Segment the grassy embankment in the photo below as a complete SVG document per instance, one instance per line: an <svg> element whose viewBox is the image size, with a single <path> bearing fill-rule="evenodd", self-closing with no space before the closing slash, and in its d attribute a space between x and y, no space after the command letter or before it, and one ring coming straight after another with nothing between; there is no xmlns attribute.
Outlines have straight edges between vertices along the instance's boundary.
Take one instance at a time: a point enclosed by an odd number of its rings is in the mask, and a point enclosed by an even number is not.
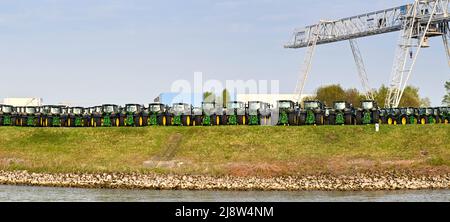
<svg viewBox="0 0 450 222"><path fill-rule="evenodd" d="M450 172L450 127L446 125L415 125L413 126L382 126L379 133L374 132L374 126L277 127L196 127L116 128L82 128L78 129L58 128L30 128L0 127L0 170L24 170L50 173L65 172L148 172L186 174L258 176L305 175L322 173L341 174L350 174L371 171L410 170L419 174L438 174Z"/></svg>

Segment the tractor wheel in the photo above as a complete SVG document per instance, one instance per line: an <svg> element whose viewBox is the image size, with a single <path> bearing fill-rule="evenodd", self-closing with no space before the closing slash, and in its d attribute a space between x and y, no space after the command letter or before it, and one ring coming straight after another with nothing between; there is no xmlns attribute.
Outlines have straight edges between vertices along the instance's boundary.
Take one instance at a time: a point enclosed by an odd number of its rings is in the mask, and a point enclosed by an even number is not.
<svg viewBox="0 0 450 222"><path fill-rule="evenodd" d="M195 123L195 126L201 126L202 124L202 117L200 116L195 116L194 119L193 123Z"/></svg>
<svg viewBox="0 0 450 222"><path fill-rule="evenodd" d="M393 125L394 121L392 117L388 117L387 122L388 125Z"/></svg>
<svg viewBox="0 0 450 222"><path fill-rule="evenodd" d="M300 114L299 117L299 125L306 125L306 114Z"/></svg>
<svg viewBox="0 0 450 222"><path fill-rule="evenodd" d="M117 127L121 126L120 125L120 119L116 117L115 119L114 117L114 125Z"/></svg>
<svg viewBox="0 0 450 222"><path fill-rule="evenodd" d="M378 123L380 118L379 113L378 111L372 111L372 115L373 119L372 118L373 124Z"/></svg>
<svg viewBox="0 0 450 222"><path fill-rule="evenodd" d="M168 119L166 115L163 115L161 118L161 125L163 126L167 126L168 125L167 122L168 124Z"/></svg>
<svg viewBox="0 0 450 222"><path fill-rule="evenodd" d="M221 120L220 116L216 115L215 116L214 120L215 118L215 125L217 126L221 125Z"/></svg>
<svg viewBox="0 0 450 222"><path fill-rule="evenodd" d="M401 118L401 124L403 125L407 125L407 118L408 117L404 116Z"/></svg>
<svg viewBox="0 0 450 222"><path fill-rule="evenodd" d="M355 125L362 125L362 112L358 111L356 114L356 118Z"/></svg>
<svg viewBox="0 0 450 222"><path fill-rule="evenodd" d="M425 117L420 117L420 124L423 125L427 124L427 118Z"/></svg>
<svg viewBox="0 0 450 222"><path fill-rule="evenodd" d="M228 125L228 122L227 115L223 114L221 117L221 125Z"/></svg>
<svg viewBox="0 0 450 222"><path fill-rule="evenodd" d="M328 120L329 118L329 125L336 125L336 116L334 114L330 114L332 115L329 115Z"/></svg>
<svg viewBox="0 0 450 222"><path fill-rule="evenodd" d="M138 116L140 117L135 119L138 119L138 123L140 124L136 125L140 127L144 126L144 118L142 116Z"/></svg>
<svg viewBox="0 0 450 222"><path fill-rule="evenodd" d="M446 125L449 124L449 119L445 118L447 119L444 119L443 123Z"/></svg>
<svg viewBox="0 0 450 222"><path fill-rule="evenodd" d="M353 120L351 119L353 119L351 114L346 114L345 117L345 125L351 125Z"/></svg>
<svg viewBox="0 0 450 222"><path fill-rule="evenodd" d="M324 118L322 114L321 113L317 113L319 114L316 114L315 119L316 117L316 125L324 125Z"/></svg>
<svg viewBox="0 0 450 222"><path fill-rule="evenodd" d="M289 114L288 115L288 125L289 125L291 126L296 125L295 116L295 114L291 113Z"/></svg>
<svg viewBox="0 0 450 222"><path fill-rule="evenodd" d="M148 125L149 121L149 117L147 116L142 116L142 120L143 120L142 126L148 126L149 124Z"/></svg>
<svg viewBox="0 0 450 222"><path fill-rule="evenodd" d="M72 122L71 118L68 118L67 121L67 127L72 127Z"/></svg>

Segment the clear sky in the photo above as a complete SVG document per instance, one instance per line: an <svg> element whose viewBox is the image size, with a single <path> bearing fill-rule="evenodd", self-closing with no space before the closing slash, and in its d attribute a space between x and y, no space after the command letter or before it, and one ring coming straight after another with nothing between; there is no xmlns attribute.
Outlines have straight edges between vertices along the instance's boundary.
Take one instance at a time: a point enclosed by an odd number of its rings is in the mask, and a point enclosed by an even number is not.
<svg viewBox="0 0 450 222"><path fill-rule="evenodd" d="M284 49L283 45L289 40L294 29L315 23L321 19L335 19L401 5L413 1L389 0L366 1L356 0L329 0L325 1L305 0L193 0L189 1L175 0L155 1L141 0L0 0L0 97L42 97L46 103L56 103L66 101L82 105L101 103L112 103L123 104L128 102L149 103L161 92L169 91L173 81L181 79L192 80L194 71L202 71L205 79L227 80L232 79L280 80L282 93L294 92L305 50ZM317 51L311 74L305 90L311 92L322 84L339 83L345 87L360 87L351 51L347 41L335 44L320 46ZM421 94L430 98L434 105L440 105L444 92L444 81L450 79L449 70L441 39L431 39L431 48L423 50L410 82L413 86L419 86ZM365 60L372 88L388 83L399 32L358 40Z"/></svg>

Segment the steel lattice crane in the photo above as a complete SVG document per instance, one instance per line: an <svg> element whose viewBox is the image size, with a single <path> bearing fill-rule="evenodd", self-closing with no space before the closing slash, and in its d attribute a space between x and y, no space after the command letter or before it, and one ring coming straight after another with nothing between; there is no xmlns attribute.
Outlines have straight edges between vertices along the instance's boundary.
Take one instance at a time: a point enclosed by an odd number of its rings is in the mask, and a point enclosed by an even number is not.
<svg viewBox="0 0 450 222"><path fill-rule="evenodd" d="M389 87L389 92L385 104L386 107L398 107L409 79L411 75L421 49L429 47L428 42L428 38L442 36L449 66L450 68L450 47L448 41L450 38L450 25L449 4L450 0L415 0L414 3L384 10L364 14L333 21L321 21L317 24L308 26L303 29L295 31L291 42L285 45L285 48L308 48L305 58L304 65L297 83L296 92L301 99L305 83L311 69L313 56L317 45L349 40L350 44L356 64L359 77L367 98L373 98L363 60L356 41L357 38L382 34L399 31L401 32L393 67Z"/></svg>

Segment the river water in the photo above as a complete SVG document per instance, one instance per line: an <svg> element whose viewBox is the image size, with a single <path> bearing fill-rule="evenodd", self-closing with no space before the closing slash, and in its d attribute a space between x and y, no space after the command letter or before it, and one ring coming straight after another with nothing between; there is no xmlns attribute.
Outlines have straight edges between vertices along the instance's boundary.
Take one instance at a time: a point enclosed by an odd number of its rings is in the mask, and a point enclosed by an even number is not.
<svg viewBox="0 0 450 222"><path fill-rule="evenodd" d="M262 202L313 202L324 201L328 202L341 201L346 202L350 201L361 202L371 201L378 202L395 202L399 201L404 202L450 202L450 190L430 190L408 191L380 191L358 192L336 192L314 191L288 192L272 192L260 191L244 192L240 191L236 192L226 191L169 191L147 190L86 189L72 188L63 188L20 186L14 186L0 185L0 201L19 201L34 202L39 201L64 202L68 201L73 202L136 202L174 202L184 201L189 202L196 202L200 201L213 202L219 201L224 202L247 202L251 201Z"/></svg>

